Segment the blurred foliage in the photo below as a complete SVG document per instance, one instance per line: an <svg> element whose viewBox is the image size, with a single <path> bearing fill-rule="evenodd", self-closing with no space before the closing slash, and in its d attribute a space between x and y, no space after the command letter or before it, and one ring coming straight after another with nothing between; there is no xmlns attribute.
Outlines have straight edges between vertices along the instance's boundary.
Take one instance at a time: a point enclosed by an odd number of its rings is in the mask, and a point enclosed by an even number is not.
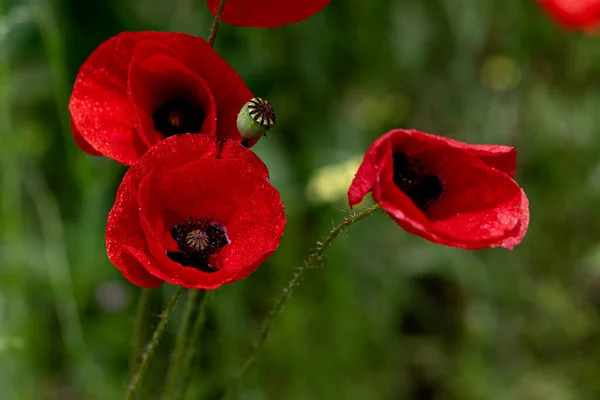
<svg viewBox="0 0 600 400"><path fill-rule="evenodd" d="M472 142L515 145L519 152L518 180L530 198L532 219L526 240L512 252L499 249L471 252L438 246L405 233L381 212L355 226L329 250L324 267L309 273L278 322L257 366L244 382L239 399L484 399L551 400L600 398L600 117L600 38L559 31L531 0L334 0L324 11L304 22L268 31L221 26L216 50L237 69L255 94L269 99L277 110L278 126L254 148L271 169L273 184L282 192L289 223L279 251L250 278L215 291L208 313L188 399L214 399L242 364L275 295L317 240L348 212L344 197L351 167L374 139L391 128L408 127ZM127 377L131 325L139 289L126 282L105 257L104 224L124 168L109 160L87 156L76 147L70 134L67 102L78 67L99 43L123 30L176 30L207 37L212 19L203 0L0 0L0 386L2 399L116 399L122 396ZM182 308L181 303L145 380L143 399L158 399ZM152 326L173 288L167 285L152 292Z"/></svg>

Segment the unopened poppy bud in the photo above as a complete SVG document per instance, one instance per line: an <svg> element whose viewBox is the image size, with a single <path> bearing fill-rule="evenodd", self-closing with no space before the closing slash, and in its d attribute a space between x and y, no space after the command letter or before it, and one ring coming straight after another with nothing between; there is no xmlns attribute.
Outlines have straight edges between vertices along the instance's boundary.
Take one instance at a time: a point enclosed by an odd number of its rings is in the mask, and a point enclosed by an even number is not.
<svg viewBox="0 0 600 400"><path fill-rule="evenodd" d="M259 138L260 136L265 135L275 122L275 113L270 103L262 98L253 98L245 104L238 115L237 122L238 129L242 137L246 140L254 140Z"/></svg>

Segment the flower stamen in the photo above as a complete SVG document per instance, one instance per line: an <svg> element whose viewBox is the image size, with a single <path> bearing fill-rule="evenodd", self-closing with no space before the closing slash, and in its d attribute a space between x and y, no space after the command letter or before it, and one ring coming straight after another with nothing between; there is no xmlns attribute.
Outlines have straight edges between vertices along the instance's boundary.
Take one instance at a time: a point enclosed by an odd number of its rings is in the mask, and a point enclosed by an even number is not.
<svg viewBox="0 0 600 400"><path fill-rule="evenodd" d="M191 219L178 224L171 229L171 234L177 245L179 251L167 251L167 254L170 259L186 267L193 267L205 272L217 272L218 268L210 264L210 258L222 248L230 242L227 236L225 227L213 222L209 218Z"/></svg>

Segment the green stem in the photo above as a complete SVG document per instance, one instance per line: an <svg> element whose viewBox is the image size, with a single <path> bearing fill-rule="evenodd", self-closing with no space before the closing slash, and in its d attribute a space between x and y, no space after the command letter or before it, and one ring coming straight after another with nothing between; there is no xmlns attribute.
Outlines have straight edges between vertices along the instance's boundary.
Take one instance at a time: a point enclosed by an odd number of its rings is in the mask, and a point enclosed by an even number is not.
<svg viewBox="0 0 600 400"><path fill-rule="evenodd" d="M209 37L208 41L211 47L214 47L214 43L216 39L218 32L221 20L222 15L226 1L227 0L220 0L216 14L213 23Z"/></svg>
<svg viewBox="0 0 600 400"><path fill-rule="evenodd" d="M188 291L188 300L184 314L181 323L177 338L175 347L172 354L167 376L165 390L163 398L166 399L172 399L175 394L176 387L180 377L181 377L180 373L184 357L184 351L186 347L190 322L199 297L201 296L200 301L203 301L206 291L202 291L192 289Z"/></svg>
<svg viewBox="0 0 600 400"><path fill-rule="evenodd" d="M197 314L190 337L191 343L185 357L182 369L183 384L182 389L177 397L178 400L183 399L190 384L192 375L191 370L192 361L196 358L198 351L198 343L201 329L204 324L207 306L210 300L211 292L205 292L206 294L203 301L199 302Z"/></svg>
<svg viewBox="0 0 600 400"><path fill-rule="evenodd" d="M142 341L144 340L143 333L143 328L145 324L151 289L142 289L139 296L135 320L133 330L131 351L129 363L130 368L130 372L132 375L138 366L138 360Z"/></svg>
<svg viewBox="0 0 600 400"><path fill-rule="evenodd" d="M178 286L172 295L165 310L161 313L159 322L154 332L150 341L147 345L141 357L140 364L137 370L133 376L128 386L125 398L129 400L133 399L139 384L147 369L149 364L149 359L157 346L160 339L164 331L170 316L170 315L183 291L182 287Z"/></svg>
<svg viewBox="0 0 600 400"><path fill-rule="evenodd" d="M330 246L332 242L352 224L365 218L381 207L376 204L367 209L346 219L332 230L330 234L321 242L318 242L318 246L310 256L306 259L301 267L297 269L292 278L284 288L275 302L275 305L264 321L261 332L258 338L254 343L250 354L244 363L237 376L232 383L228 386L221 399L227 399L234 395L238 388L243 378L254 365L258 353L269 336L273 322L281 313L294 290L299 284L304 274L310 269L322 263L325 250Z"/></svg>

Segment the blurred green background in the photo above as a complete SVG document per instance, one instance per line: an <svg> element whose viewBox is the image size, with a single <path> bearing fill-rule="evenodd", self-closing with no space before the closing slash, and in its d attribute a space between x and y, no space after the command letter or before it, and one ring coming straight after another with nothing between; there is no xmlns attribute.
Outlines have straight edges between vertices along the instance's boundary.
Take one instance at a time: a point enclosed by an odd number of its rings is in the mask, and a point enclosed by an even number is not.
<svg viewBox="0 0 600 400"><path fill-rule="evenodd" d="M495 249L473 252L441 247L405 233L381 211L353 227L329 249L324 267L309 272L276 325L257 365L243 383L238 399L484 399L551 400L600 398L600 39L560 30L529 0L338 0L307 21L269 31L222 26L215 49L240 72L254 94L269 99L277 110L277 127L254 148L270 168L274 185L282 192L289 223L279 251L251 277L213 292L206 328L200 338L201 356L195 364L190 399L215 399L242 364L274 297L315 243L349 212L344 194L363 152L376 137L395 127L414 128L470 142L507 144L519 148L518 180L530 198L532 216L528 235L514 251ZM212 19L203 0L0 0L0 399L119 399L124 391L133 315L139 290L124 279L105 257L104 224L125 168L108 159L87 156L75 146L70 133L67 104L77 69L100 42L124 30L176 30L207 37ZM182 300L151 364L140 399L158 399L183 305ZM152 292L150 324L154 325L173 288L169 284Z"/></svg>

